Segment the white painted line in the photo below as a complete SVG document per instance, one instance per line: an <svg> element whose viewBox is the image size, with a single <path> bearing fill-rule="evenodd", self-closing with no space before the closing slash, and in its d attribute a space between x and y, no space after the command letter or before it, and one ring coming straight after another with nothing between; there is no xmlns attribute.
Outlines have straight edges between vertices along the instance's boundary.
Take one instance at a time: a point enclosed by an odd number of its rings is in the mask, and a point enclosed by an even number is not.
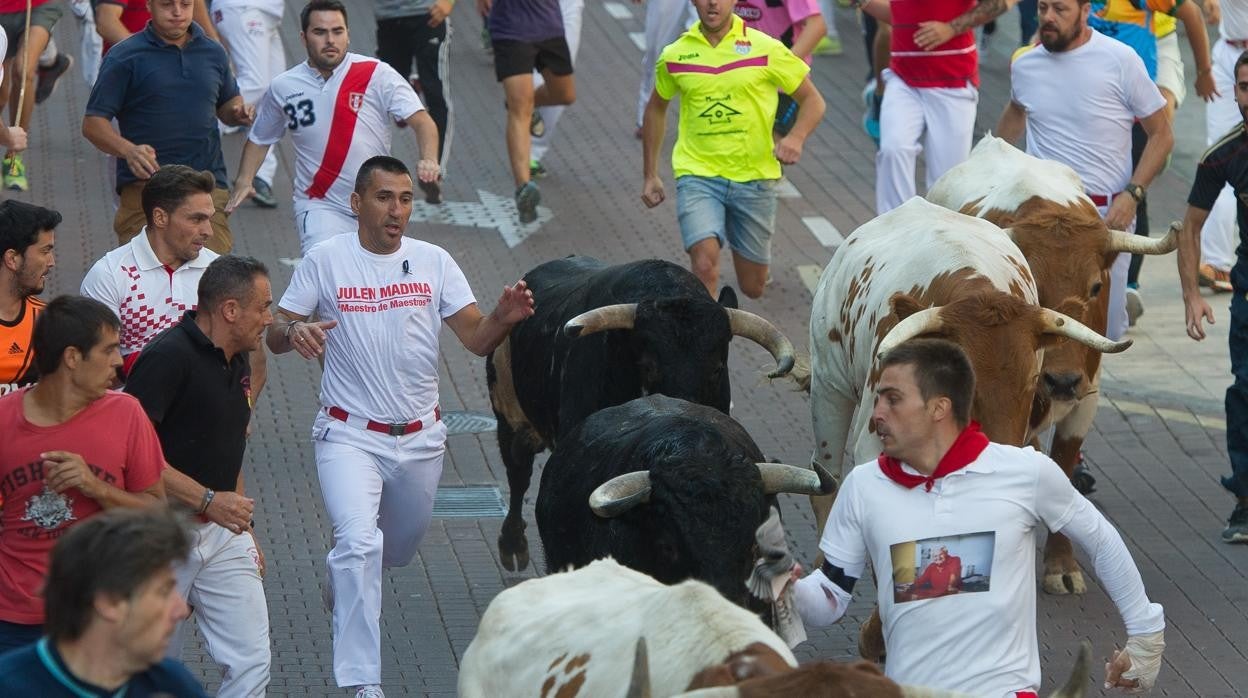
<svg viewBox="0 0 1248 698"><path fill-rule="evenodd" d="M603 2L604 9L616 20L632 19L632 13L629 7L624 4L616 2Z"/></svg>
<svg viewBox="0 0 1248 698"><path fill-rule="evenodd" d="M797 265L796 269L803 284L813 295L817 286L822 273L822 267L815 265Z"/></svg>
<svg viewBox="0 0 1248 698"><path fill-rule="evenodd" d="M302 260L302 257L289 258L287 257L282 257L277 260L283 265L291 267L297 267Z"/></svg>
<svg viewBox="0 0 1248 698"><path fill-rule="evenodd" d="M782 177L775 186L774 190L779 198L801 198L801 194L793 184L786 178Z"/></svg>
<svg viewBox="0 0 1248 698"><path fill-rule="evenodd" d="M838 229L826 218L822 216L812 216L810 217L803 217L802 221L818 241L825 247L834 247L843 243L844 239Z"/></svg>
<svg viewBox="0 0 1248 698"><path fill-rule="evenodd" d="M429 205L422 201L414 202L410 221L417 222L496 229L510 249L516 247L553 217L551 210L542 206L538 206L538 218L534 223L523 224L519 222L514 200L510 197L497 195L483 190L477 190L479 201L447 201L438 205Z"/></svg>
<svg viewBox="0 0 1248 698"><path fill-rule="evenodd" d="M1196 415L1183 411L1165 408L1155 408L1147 404L1121 399L1111 399L1110 403L1122 412L1159 417L1164 421L1172 421L1201 426L1202 428L1226 431L1226 421L1220 418L1202 415Z"/></svg>
<svg viewBox="0 0 1248 698"><path fill-rule="evenodd" d="M630 32L629 37L638 49L644 52L646 49L646 40L644 32Z"/></svg>

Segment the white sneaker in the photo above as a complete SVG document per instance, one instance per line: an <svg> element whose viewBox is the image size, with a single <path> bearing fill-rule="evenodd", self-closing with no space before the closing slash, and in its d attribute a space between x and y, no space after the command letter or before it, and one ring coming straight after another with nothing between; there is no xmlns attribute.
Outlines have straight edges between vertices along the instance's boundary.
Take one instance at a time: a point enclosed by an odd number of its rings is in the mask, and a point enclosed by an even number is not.
<svg viewBox="0 0 1248 698"><path fill-rule="evenodd" d="M1126 311L1128 316L1129 326L1135 326L1139 318L1144 312L1144 308L1141 297L1137 289L1128 287L1126 290Z"/></svg>
<svg viewBox="0 0 1248 698"><path fill-rule="evenodd" d="M357 687L355 698L385 698L384 693L379 685L366 685Z"/></svg>

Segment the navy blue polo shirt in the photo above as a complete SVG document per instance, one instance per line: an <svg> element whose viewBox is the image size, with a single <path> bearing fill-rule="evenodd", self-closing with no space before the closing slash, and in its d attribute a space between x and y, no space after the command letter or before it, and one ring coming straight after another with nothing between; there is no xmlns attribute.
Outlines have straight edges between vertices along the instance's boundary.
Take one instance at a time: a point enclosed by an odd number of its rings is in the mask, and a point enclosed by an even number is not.
<svg viewBox="0 0 1248 698"><path fill-rule="evenodd" d="M120 135L136 144L146 144L155 149L157 162L162 165L179 164L214 173L218 188L228 187L215 110L239 94L237 83L230 69L227 54L221 45L207 37L195 22L190 25L191 38L182 49L159 38L149 22L144 29L112 47L104 59L87 105L86 115L118 120ZM137 180L123 157L117 161L117 190Z"/></svg>

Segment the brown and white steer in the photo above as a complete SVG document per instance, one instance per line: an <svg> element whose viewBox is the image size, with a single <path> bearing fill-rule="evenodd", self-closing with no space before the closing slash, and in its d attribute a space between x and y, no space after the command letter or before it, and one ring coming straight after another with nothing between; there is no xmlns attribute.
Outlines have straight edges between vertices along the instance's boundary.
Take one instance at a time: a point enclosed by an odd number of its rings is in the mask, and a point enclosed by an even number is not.
<svg viewBox="0 0 1248 698"><path fill-rule="evenodd" d="M978 379L971 413L992 441L1021 446L1026 440L1043 350L1064 337L1108 351L1123 351L1131 342L1112 342L1066 315L1039 306L1032 274L1020 249L995 225L916 198L858 228L838 249L824 271L816 289L810 322L811 404L816 447L813 459L833 473L842 473L843 451L848 444L854 464L877 458L882 448L870 422L878 373L878 356L908 339L922 335L946 338L966 350ZM812 498L821 532L833 497Z"/></svg>
<svg viewBox="0 0 1248 698"><path fill-rule="evenodd" d="M1106 332L1110 280L1109 269L1119 253L1165 254L1176 248L1177 236L1173 227L1164 238L1153 239L1108 229L1085 192L1079 176L1068 165L1036 158L989 134L976 145L968 159L942 176L926 195L928 200L943 207L988 220L1004 229L1022 252L1032 272L1040 305L1077 319L1098 333ZM1102 350L1092 345L1064 341L1046 351L1029 427L1033 437L1051 425L1056 426L1049 455L1070 475L1074 472L1082 444L1092 425L1097 407ZM1058 534L1049 537L1045 552L1044 591L1055 594L1083 593L1086 587L1068 539Z"/></svg>

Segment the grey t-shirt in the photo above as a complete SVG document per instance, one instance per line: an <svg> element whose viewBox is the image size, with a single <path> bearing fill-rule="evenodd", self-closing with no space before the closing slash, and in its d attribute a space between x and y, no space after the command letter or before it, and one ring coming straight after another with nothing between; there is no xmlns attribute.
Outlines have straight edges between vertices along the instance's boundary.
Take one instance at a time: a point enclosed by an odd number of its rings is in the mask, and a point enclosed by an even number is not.
<svg viewBox="0 0 1248 698"><path fill-rule="evenodd" d="M376 19L388 19L418 15L428 14L435 0L374 0L375 14Z"/></svg>

